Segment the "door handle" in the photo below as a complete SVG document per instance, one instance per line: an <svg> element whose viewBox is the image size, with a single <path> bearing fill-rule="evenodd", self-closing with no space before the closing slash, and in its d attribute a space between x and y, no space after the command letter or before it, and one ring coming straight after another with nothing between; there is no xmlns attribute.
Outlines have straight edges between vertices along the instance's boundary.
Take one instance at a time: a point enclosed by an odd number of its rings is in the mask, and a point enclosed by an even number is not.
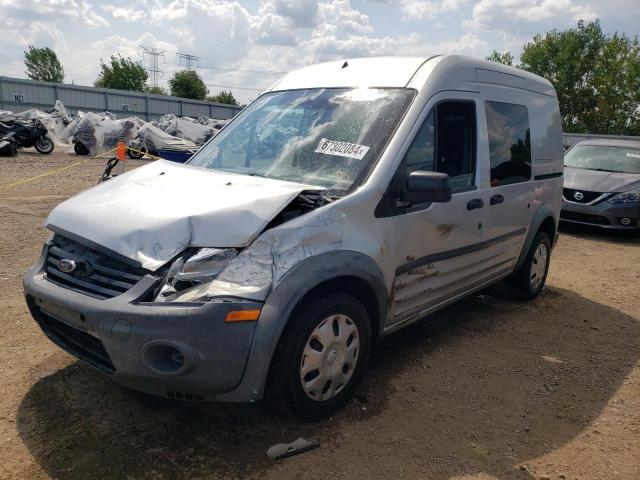
<svg viewBox="0 0 640 480"><path fill-rule="evenodd" d="M476 198L478 199L473 199L468 202L467 205L467 210L471 211L472 210L481 208L485 205L482 199Z"/></svg>
<svg viewBox="0 0 640 480"><path fill-rule="evenodd" d="M490 198L490 205L494 205L499 204L504 202L504 197L498 193Z"/></svg>

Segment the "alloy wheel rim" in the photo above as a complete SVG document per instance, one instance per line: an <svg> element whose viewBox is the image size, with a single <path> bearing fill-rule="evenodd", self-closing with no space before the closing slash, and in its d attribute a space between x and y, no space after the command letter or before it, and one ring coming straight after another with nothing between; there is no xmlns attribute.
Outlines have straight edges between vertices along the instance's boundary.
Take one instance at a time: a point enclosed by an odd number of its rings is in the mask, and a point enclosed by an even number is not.
<svg viewBox="0 0 640 480"><path fill-rule="evenodd" d="M348 383L352 376L356 366L359 354L359 332L355 323L349 316L342 314L336 314L323 319L313 331L308 339L304 349L300 365L300 379L302 387L306 395L313 400L320 401L328 400L339 394Z"/></svg>
<svg viewBox="0 0 640 480"><path fill-rule="evenodd" d="M537 290L542 283L546 271L548 254L547 248L545 243L539 244L534 253L530 273L530 285L533 290Z"/></svg>

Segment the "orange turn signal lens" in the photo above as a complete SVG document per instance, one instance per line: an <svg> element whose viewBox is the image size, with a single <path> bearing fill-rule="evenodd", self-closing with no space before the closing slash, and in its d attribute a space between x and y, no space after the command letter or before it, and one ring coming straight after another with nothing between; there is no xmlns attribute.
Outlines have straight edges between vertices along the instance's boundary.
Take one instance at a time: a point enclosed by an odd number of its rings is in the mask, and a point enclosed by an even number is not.
<svg viewBox="0 0 640 480"><path fill-rule="evenodd" d="M258 320L261 310L259 309L252 309L254 310L249 310L229 311L226 316L225 322L233 322L254 321Z"/></svg>

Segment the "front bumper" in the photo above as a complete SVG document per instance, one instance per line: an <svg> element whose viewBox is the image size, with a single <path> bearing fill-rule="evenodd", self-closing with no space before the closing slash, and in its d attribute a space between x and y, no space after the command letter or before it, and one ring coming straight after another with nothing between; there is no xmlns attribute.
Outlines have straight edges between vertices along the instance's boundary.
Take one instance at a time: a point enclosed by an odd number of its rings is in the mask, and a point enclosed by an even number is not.
<svg viewBox="0 0 640 480"><path fill-rule="evenodd" d="M562 221L595 226L608 229L631 230L640 228L640 205L637 203L621 204L614 204L603 200L595 204L582 204L568 201L563 198L562 203L560 219ZM630 224L626 225L621 222L625 218L630 220Z"/></svg>
<svg viewBox="0 0 640 480"><path fill-rule="evenodd" d="M191 400L214 400L223 393L225 400L248 401L252 399L234 397L233 390L242 381L253 338L256 322L225 323L226 314L232 310L259 309L263 306L257 302L237 300L216 301L199 304L145 303L139 302L158 280L151 276L146 276L127 292L110 299L97 299L55 284L46 278L43 269L46 252L46 246L40 259L24 276L24 290L30 311L46 335L60 347L111 377L114 381L134 389L166 397Z"/></svg>

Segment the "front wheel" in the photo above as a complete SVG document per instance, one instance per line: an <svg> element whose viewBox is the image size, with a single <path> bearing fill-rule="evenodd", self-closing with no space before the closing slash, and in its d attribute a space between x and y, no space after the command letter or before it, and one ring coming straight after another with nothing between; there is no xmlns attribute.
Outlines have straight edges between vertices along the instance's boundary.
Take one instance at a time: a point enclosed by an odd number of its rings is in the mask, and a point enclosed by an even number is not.
<svg viewBox="0 0 640 480"><path fill-rule="evenodd" d="M534 299L539 295L544 286L548 272L550 260L551 246L549 238L547 234L543 232L539 232L534 239L521 266L507 281L508 285L514 292L518 296L525 299Z"/></svg>
<svg viewBox="0 0 640 480"><path fill-rule="evenodd" d="M88 149L84 144L79 142L75 142L74 145L74 151L77 155L81 155L84 156L89 154L89 150Z"/></svg>
<svg viewBox="0 0 640 480"><path fill-rule="evenodd" d="M48 154L52 153L54 149L54 145L53 141L49 138L45 136L41 136L35 143L35 149L40 153L44 154Z"/></svg>
<svg viewBox="0 0 640 480"><path fill-rule="evenodd" d="M290 320L278 346L271 368L268 388L277 407L302 420L314 421L327 417L342 408L363 376L371 348L371 330L369 317L362 303L350 295L336 293L305 300Z"/></svg>

